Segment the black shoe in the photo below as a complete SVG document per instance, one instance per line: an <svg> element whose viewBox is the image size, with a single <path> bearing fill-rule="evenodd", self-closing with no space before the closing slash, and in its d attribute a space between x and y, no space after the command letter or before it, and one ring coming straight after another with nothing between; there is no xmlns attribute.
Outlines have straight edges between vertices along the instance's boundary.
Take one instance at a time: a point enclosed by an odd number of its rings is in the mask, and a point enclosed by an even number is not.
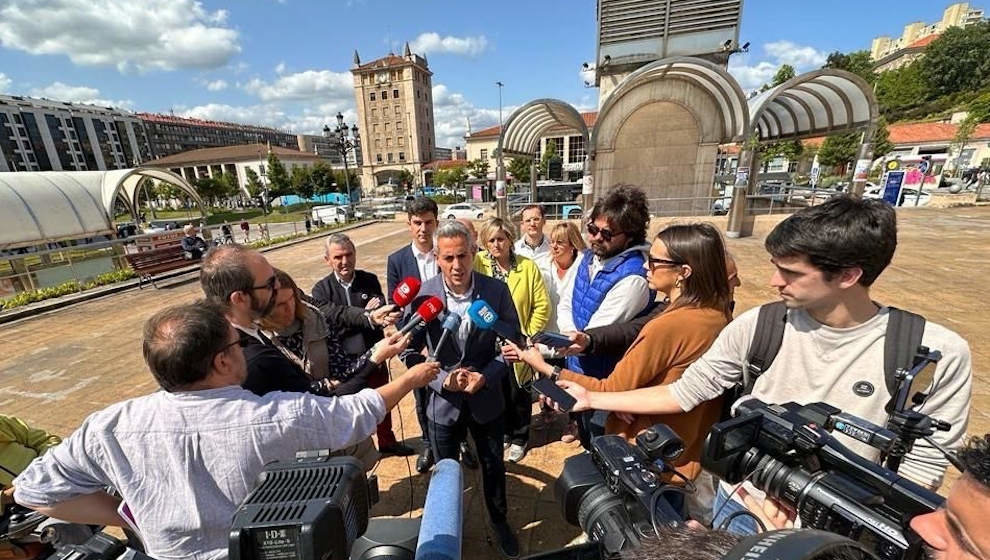
<svg viewBox="0 0 990 560"><path fill-rule="evenodd" d="M389 446L383 447L379 449L379 453L384 456L402 456L402 457L414 455L416 454L416 450L407 445L398 442Z"/></svg>
<svg viewBox="0 0 990 560"><path fill-rule="evenodd" d="M466 469L474 470L478 468L478 461L467 442L462 442L460 445L461 459L461 463Z"/></svg>
<svg viewBox="0 0 990 560"><path fill-rule="evenodd" d="M514 559L519 557L519 545L516 536L508 523L504 521L500 523L492 523L491 528L494 534L494 544L501 554L506 558Z"/></svg>
<svg viewBox="0 0 990 560"><path fill-rule="evenodd" d="M416 462L416 470L420 473L425 473L431 468L434 463L434 458L431 449L427 446L420 454Z"/></svg>

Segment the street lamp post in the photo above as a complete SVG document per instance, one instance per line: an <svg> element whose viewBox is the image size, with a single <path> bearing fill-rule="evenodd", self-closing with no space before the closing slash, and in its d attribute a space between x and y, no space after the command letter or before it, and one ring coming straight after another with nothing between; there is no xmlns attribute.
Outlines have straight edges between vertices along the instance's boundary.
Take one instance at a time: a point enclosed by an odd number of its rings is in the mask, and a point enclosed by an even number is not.
<svg viewBox="0 0 990 560"><path fill-rule="evenodd" d="M326 124L323 130L324 137L330 141L331 145L335 147L343 160L345 175L345 184L347 189L348 199L348 205L352 216L353 214L353 202L351 191L347 161L348 154L355 151L358 146L360 141L358 128L356 124L348 128L341 113L336 114L337 125L333 130Z"/></svg>
<svg viewBox="0 0 990 560"><path fill-rule="evenodd" d="M501 140L497 149L496 174L496 206L497 216L503 219L508 217L506 185L506 175L502 151ZM497 85L499 94L499 129L500 139L504 138L504 132L502 118L502 89L504 85L500 80L495 83Z"/></svg>

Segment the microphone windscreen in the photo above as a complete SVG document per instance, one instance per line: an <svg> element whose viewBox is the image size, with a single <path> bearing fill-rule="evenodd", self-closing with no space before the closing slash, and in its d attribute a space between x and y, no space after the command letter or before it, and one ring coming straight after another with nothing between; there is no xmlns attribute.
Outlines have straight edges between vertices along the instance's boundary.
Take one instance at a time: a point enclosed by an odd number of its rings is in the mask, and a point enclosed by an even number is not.
<svg viewBox="0 0 990 560"><path fill-rule="evenodd" d="M400 282L393 291L392 298L394 303L400 307L404 307L410 303L416 296L420 290L421 284L420 279L413 277L407 277Z"/></svg>
<svg viewBox="0 0 990 560"><path fill-rule="evenodd" d="M443 301L435 296L431 296L420 305L416 312L422 318L424 323L428 323L432 321L443 311L444 307Z"/></svg>
<svg viewBox="0 0 990 560"><path fill-rule="evenodd" d="M447 314L443 322L442 329L452 331L457 331L460 326L462 319L460 315L451 312Z"/></svg>
<svg viewBox="0 0 990 560"><path fill-rule="evenodd" d="M442 459L435 464L429 483L415 558L419 560L460 560L463 532L463 476L460 464L452 459Z"/></svg>
<svg viewBox="0 0 990 560"><path fill-rule="evenodd" d="M498 319L498 315L486 301L480 299L474 301L468 309L468 316L477 327L483 330L491 329Z"/></svg>

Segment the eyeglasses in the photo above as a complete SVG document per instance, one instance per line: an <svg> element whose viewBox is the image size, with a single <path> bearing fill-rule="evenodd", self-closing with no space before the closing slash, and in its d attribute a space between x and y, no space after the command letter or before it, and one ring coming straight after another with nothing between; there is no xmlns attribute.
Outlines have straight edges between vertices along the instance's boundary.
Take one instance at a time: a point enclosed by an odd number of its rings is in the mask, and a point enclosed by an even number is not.
<svg viewBox="0 0 990 560"><path fill-rule="evenodd" d="M648 259L648 265L651 271L655 268L663 266L668 267L681 266L685 263L664 259L657 258L650 256Z"/></svg>
<svg viewBox="0 0 990 560"><path fill-rule="evenodd" d="M607 242L611 241L613 237L623 234L625 232L614 232L608 229L600 228L593 223L589 222L586 227L590 236L594 237L600 234L603 240Z"/></svg>
<svg viewBox="0 0 990 560"><path fill-rule="evenodd" d="M229 349L236 345L240 346L241 348L245 348L249 342L247 338L242 336L238 335L238 339L233 342L227 344L222 347L214 354L214 358L219 355L225 352Z"/></svg>
<svg viewBox="0 0 990 560"><path fill-rule="evenodd" d="M251 289L253 290L268 289L266 290L276 291L275 287L277 280L276 276L272 275L268 280L268 281L261 285L257 286L252 286Z"/></svg>

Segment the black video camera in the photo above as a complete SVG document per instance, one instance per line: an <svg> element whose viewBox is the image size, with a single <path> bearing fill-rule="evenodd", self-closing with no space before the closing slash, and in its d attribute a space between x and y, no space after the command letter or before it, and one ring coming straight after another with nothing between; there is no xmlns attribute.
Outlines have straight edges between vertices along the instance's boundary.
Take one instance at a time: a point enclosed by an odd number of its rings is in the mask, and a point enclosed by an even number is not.
<svg viewBox="0 0 990 560"><path fill-rule="evenodd" d="M657 424L637 436L635 446L629 444L623 437L616 435L599 436L593 440L590 452L568 458L555 485L555 495L562 507L565 520L585 531L589 538L600 543L605 553L610 554L638 546L644 538L654 534L657 523L675 525L683 522L683 516L662 497L665 492L685 492L682 488L663 482L664 473L676 473L671 464L683 451L683 440L665 424Z"/></svg>
<svg viewBox="0 0 990 560"><path fill-rule="evenodd" d="M728 483L736 484L748 480L769 495L796 509L804 527L824 530L857 540L883 560L916 560L922 558L921 541L910 529L909 522L913 517L934 511L945 501L942 497L899 475L854 453L837 441L829 432L835 430L885 452L898 445L903 435L870 423L824 403L769 405L755 398L738 403L735 418L715 424L707 439L702 458L703 467Z"/></svg>

